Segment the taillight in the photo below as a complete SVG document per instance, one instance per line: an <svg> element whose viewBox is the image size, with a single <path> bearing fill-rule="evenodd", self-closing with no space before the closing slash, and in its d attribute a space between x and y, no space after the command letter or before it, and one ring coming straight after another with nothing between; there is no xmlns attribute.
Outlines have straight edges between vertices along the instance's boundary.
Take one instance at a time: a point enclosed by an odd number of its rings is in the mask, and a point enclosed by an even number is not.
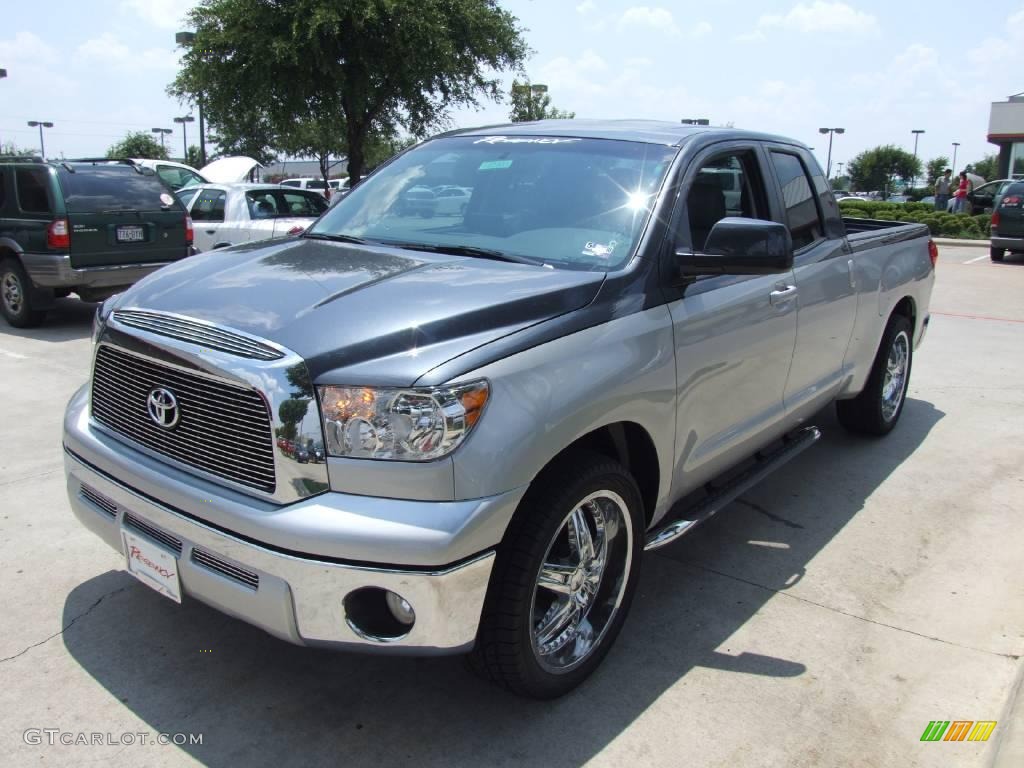
<svg viewBox="0 0 1024 768"><path fill-rule="evenodd" d="M54 249L66 249L70 247L70 239L68 219L54 219L47 228L47 247Z"/></svg>
<svg viewBox="0 0 1024 768"><path fill-rule="evenodd" d="M296 225L288 230L287 235L296 235L302 233L306 228L302 226Z"/></svg>
<svg viewBox="0 0 1024 768"><path fill-rule="evenodd" d="M933 269L936 265L939 253L938 252L938 248L933 239L929 239L928 244L928 249L929 255Z"/></svg>
<svg viewBox="0 0 1024 768"><path fill-rule="evenodd" d="M998 210L993 212L991 219L991 227L993 230L997 228L1000 222L1000 216Z"/></svg>
<svg viewBox="0 0 1024 768"><path fill-rule="evenodd" d="M192 219L189 215L185 215L185 240L187 245L192 245L194 241L194 232Z"/></svg>

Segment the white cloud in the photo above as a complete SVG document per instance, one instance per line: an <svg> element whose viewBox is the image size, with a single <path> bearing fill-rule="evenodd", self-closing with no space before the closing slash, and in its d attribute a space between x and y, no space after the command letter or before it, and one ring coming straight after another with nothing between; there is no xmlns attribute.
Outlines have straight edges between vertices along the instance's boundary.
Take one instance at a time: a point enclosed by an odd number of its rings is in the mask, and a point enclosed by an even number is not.
<svg viewBox="0 0 1024 768"><path fill-rule="evenodd" d="M657 30L673 35L679 34L679 29L670 11L661 7L635 6L627 9L620 18L618 25L620 29L632 27L639 27Z"/></svg>
<svg viewBox="0 0 1024 768"><path fill-rule="evenodd" d="M806 33L819 32L840 32L858 34L878 32L878 21L873 15L859 11L840 1L815 0L809 3L803 2L797 4L784 15L761 15L757 26L763 29L778 28Z"/></svg>
<svg viewBox="0 0 1024 768"><path fill-rule="evenodd" d="M690 37L695 38L701 38L709 36L713 31L712 25L706 21L701 21L692 27L689 32Z"/></svg>
<svg viewBox="0 0 1024 768"><path fill-rule="evenodd" d="M582 15L586 15L595 10L596 6L593 0L585 0L576 6L576 11Z"/></svg>
<svg viewBox="0 0 1024 768"><path fill-rule="evenodd" d="M734 39L739 42L747 42L762 41L766 39L766 35L760 30L753 30L753 31L736 35Z"/></svg>
<svg viewBox="0 0 1024 768"><path fill-rule="evenodd" d="M4 61L4 66L13 70L11 64L21 64L42 65L55 63L57 59L57 54L56 50L33 33L21 31L17 33L13 39L5 40L0 40L0 61Z"/></svg>
<svg viewBox="0 0 1024 768"><path fill-rule="evenodd" d="M193 0L182 2L178 0L123 0L122 7L134 12L150 24L168 30L181 30L184 26L185 17L191 8L197 3Z"/></svg>
<svg viewBox="0 0 1024 768"><path fill-rule="evenodd" d="M152 48L141 51L134 50L125 44L116 36L109 32L105 32L97 38L92 38L78 46L77 54L81 59L102 65L140 69L173 71L179 64L179 54L169 48Z"/></svg>

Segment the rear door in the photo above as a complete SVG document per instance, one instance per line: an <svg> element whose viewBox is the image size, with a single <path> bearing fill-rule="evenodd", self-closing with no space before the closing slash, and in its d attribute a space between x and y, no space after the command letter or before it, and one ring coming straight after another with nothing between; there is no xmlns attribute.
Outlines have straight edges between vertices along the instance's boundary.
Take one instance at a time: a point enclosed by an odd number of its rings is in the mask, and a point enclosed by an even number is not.
<svg viewBox="0 0 1024 768"><path fill-rule="evenodd" d="M328 203L323 197L314 192L276 190L274 195L278 202L278 214L275 218L273 224L272 237L281 237L287 235L293 229L297 227L306 228L328 208Z"/></svg>
<svg viewBox="0 0 1024 768"><path fill-rule="evenodd" d="M200 251L210 251L222 241L220 230L224 223L226 200L226 193L222 190L211 188L202 188L192 200L191 205L191 215L194 225L194 245Z"/></svg>
<svg viewBox="0 0 1024 768"><path fill-rule="evenodd" d="M64 198L70 230L70 255L72 268L82 268L150 263L171 262L185 257L188 252L186 241L185 210L155 175L128 165L75 165L58 168L58 177Z"/></svg>
<svg viewBox="0 0 1024 768"><path fill-rule="evenodd" d="M12 238L25 253L45 253L50 251L47 245L47 229L51 222L63 215L62 202L59 198L59 190L53 179L51 167L40 164L29 166L9 166L3 173L12 177L6 183L7 188L13 192L13 199L7 203L8 212L4 234Z"/></svg>

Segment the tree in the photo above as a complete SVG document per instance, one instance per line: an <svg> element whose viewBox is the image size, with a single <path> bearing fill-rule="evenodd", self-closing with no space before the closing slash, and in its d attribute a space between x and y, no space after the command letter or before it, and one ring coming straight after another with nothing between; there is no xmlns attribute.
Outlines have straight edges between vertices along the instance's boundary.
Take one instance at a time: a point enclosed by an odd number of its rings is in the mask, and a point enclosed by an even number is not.
<svg viewBox="0 0 1024 768"><path fill-rule="evenodd" d="M831 188L834 190L849 190L850 186L850 178L846 175L833 177L831 181Z"/></svg>
<svg viewBox="0 0 1024 768"><path fill-rule="evenodd" d="M992 153L987 155L981 160L966 166L965 170L978 175L987 180L995 180L998 176L998 159L996 154Z"/></svg>
<svg viewBox="0 0 1024 768"><path fill-rule="evenodd" d="M0 146L0 157L33 157L39 154L36 150L32 149L18 147L14 142L3 142Z"/></svg>
<svg viewBox="0 0 1024 768"><path fill-rule="evenodd" d="M204 0L188 14L189 25L195 28L196 39L183 56L183 67L168 91L182 99L195 99L201 93L212 126L226 125L237 111L263 113L277 146L300 146L311 136L325 142L316 151L325 155L336 152L335 131L342 132L353 184L364 174L367 144L375 136L392 136L399 125L415 137L446 124L451 107L479 106L482 98L501 99L498 73L520 67L529 53L516 18L499 7L495 0Z"/></svg>
<svg viewBox="0 0 1024 768"><path fill-rule="evenodd" d="M939 177L942 176L945 170L950 167L948 156L939 156L927 162L926 167L926 186L933 189Z"/></svg>
<svg viewBox="0 0 1024 768"><path fill-rule="evenodd" d="M561 110L550 106L551 100L547 92L535 92L528 82L521 83L514 79L511 89L511 107L510 118L512 122L523 122L535 120L554 119L571 119L575 117L575 113Z"/></svg>
<svg viewBox="0 0 1024 768"><path fill-rule="evenodd" d="M189 145L187 153L183 161L185 164L197 169L203 166L200 148L196 145Z"/></svg>
<svg viewBox="0 0 1024 768"><path fill-rule="evenodd" d="M273 127L265 114L261 110L241 109L221 115L216 125L210 124L217 130L215 143L221 156L249 156L264 165L270 165L278 160L277 141Z"/></svg>
<svg viewBox="0 0 1024 768"><path fill-rule="evenodd" d="M346 147L344 127L337 121L323 120L296 122L292 129L281 134L278 139L278 146L287 155L295 157L311 157L317 160L321 176L326 184L332 167L331 158L338 160L344 155Z"/></svg>
<svg viewBox="0 0 1024 768"><path fill-rule="evenodd" d="M851 160L845 168L857 189L867 191L880 190L887 197L896 179L908 182L921 173L921 161L910 153L892 145L885 145L864 151Z"/></svg>
<svg viewBox="0 0 1024 768"><path fill-rule="evenodd" d="M105 155L109 158L168 159L168 154L165 148L149 133L141 131L130 132L120 141L110 146Z"/></svg>

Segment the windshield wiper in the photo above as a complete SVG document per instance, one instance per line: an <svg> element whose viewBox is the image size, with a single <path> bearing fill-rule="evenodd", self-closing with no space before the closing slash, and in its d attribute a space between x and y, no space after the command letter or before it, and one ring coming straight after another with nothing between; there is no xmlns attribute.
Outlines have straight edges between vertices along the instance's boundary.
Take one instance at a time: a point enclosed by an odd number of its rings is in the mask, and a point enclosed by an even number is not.
<svg viewBox="0 0 1024 768"><path fill-rule="evenodd" d="M382 244L405 249L489 259L539 266L544 262L515 254L510 254L497 250L464 245L450 244L411 243L395 241L382 241Z"/></svg>
<svg viewBox="0 0 1024 768"><path fill-rule="evenodd" d="M355 244L369 244L377 241L371 241L361 238L353 236L341 234L315 233L305 233L300 236L301 238L322 240Z"/></svg>

